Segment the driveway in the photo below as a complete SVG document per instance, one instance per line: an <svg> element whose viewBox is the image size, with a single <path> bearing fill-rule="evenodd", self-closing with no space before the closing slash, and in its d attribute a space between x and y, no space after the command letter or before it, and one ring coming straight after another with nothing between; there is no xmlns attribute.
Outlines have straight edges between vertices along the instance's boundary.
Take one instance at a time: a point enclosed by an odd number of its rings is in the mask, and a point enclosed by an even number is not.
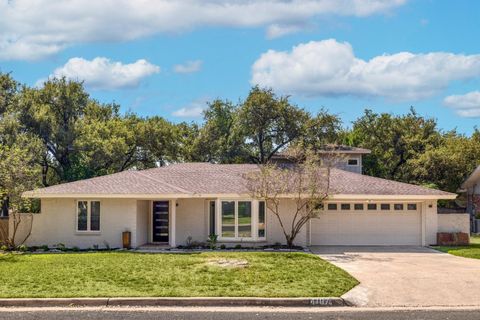
<svg viewBox="0 0 480 320"><path fill-rule="evenodd" d="M357 306L383 307L394 306L480 306L480 260L457 257L428 248L420 247L310 247L313 253L345 270L362 283L341 297Z"/></svg>

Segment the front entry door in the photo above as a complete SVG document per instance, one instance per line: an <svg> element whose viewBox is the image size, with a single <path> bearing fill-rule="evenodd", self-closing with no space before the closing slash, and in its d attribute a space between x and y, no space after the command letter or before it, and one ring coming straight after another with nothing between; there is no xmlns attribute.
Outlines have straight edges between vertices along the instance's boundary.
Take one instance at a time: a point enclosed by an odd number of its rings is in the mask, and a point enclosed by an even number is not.
<svg viewBox="0 0 480 320"><path fill-rule="evenodd" d="M153 242L164 242L169 243L169 201L153 201L153 218L152 222L153 228L153 236L152 238Z"/></svg>

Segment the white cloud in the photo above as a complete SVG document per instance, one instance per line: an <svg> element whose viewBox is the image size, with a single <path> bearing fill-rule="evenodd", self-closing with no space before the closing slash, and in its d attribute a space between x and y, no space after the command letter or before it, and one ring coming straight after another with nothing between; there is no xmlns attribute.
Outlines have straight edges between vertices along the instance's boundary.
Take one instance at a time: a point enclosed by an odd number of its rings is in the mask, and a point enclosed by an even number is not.
<svg viewBox="0 0 480 320"><path fill-rule="evenodd" d="M188 61L183 64L178 64L174 66L174 72L179 73L194 73L200 71L202 66L202 61L200 60L196 60L192 61Z"/></svg>
<svg viewBox="0 0 480 320"><path fill-rule="evenodd" d="M452 81L463 80L480 77L480 55L467 55L439 52L416 54L405 52L377 56L367 61L355 56L352 47L348 42L340 43L333 39L321 41L314 41L293 47L290 52L270 50L260 56L258 60L253 64L251 83L273 88L283 93L296 94L311 96L338 96L345 95L383 97L390 100L401 101L416 100L432 96L447 87Z"/></svg>
<svg viewBox="0 0 480 320"><path fill-rule="evenodd" d="M180 109L173 112L172 115L177 116L175 117L180 117L197 118L201 116L204 110L204 108L199 106L196 106L192 107L186 107L180 108Z"/></svg>
<svg viewBox="0 0 480 320"><path fill-rule="evenodd" d="M455 110L457 114L463 117L472 117L470 118L480 117L480 91L473 91L463 95L454 95L448 96L442 101L445 105Z"/></svg>
<svg viewBox="0 0 480 320"><path fill-rule="evenodd" d="M267 29L266 34L268 39L273 39L278 38L283 36L301 31L304 27L305 26L299 25L285 25L273 24L267 27Z"/></svg>
<svg viewBox="0 0 480 320"><path fill-rule="evenodd" d="M104 57L97 57L92 60L88 60L78 57L69 59L64 66L56 69L50 77L64 77L76 80L84 81L86 86L95 89L109 89L130 88L138 86L142 79L156 73L160 72L160 68L143 59L138 60L130 64L124 64L120 62L116 62Z"/></svg>
<svg viewBox="0 0 480 320"><path fill-rule="evenodd" d="M172 115L177 117L190 118L198 118L202 116L203 115L203 111L207 108L207 103L208 99L206 98L201 98L203 99L198 99L194 101L189 105L181 108L173 112Z"/></svg>
<svg viewBox="0 0 480 320"><path fill-rule="evenodd" d="M313 19L324 16L355 16L360 17L386 13L404 4L406 0L263 0L253 1L231 0L115 0L89 1L87 6L84 0L0 0L0 59L39 59L56 53L69 46L80 43L127 41L160 33L176 33L202 27L223 27L247 28L268 27L270 34L280 34L278 28L301 26Z"/></svg>

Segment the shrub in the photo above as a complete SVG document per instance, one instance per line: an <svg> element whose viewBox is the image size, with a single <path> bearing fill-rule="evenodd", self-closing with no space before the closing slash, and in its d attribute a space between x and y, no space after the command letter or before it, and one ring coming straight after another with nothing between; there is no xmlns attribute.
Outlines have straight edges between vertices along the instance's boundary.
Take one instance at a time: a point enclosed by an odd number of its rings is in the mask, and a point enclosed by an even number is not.
<svg viewBox="0 0 480 320"><path fill-rule="evenodd" d="M216 249L216 247L218 236L215 234L210 234L208 239L207 242L210 249L212 250Z"/></svg>
<svg viewBox="0 0 480 320"><path fill-rule="evenodd" d="M187 248L192 248L192 240L193 240L192 236L188 236L186 239L185 246Z"/></svg>
<svg viewBox="0 0 480 320"><path fill-rule="evenodd" d="M242 248L241 244L237 244L236 246L235 244L235 249L242 249Z"/></svg>
<svg viewBox="0 0 480 320"><path fill-rule="evenodd" d="M103 241L105 248L105 249L109 251L110 250L111 250L110 244L106 241Z"/></svg>
<svg viewBox="0 0 480 320"><path fill-rule="evenodd" d="M72 248L72 251L76 252L80 251L79 247L75 246Z"/></svg>
<svg viewBox="0 0 480 320"><path fill-rule="evenodd" d="M226 249L226 245L224 244L223 243L220 247L220 249L225 250Z"/></svg>
<svg viewBox="0 0 480 320"><path fill-rule="evenodd" d="M44 251L49 251L49 249L48 245L43 245L39 248L42 249Z"/></svg>
<svg viewBox="0 0 480 320"><path fill-rule="evenodd" d="M8 250L8 246L5 245L1 245L3 246L0 246L0 250L3 251L7 251Z"/></svg>
<svg viewBox="0 0 480 320"><path fill-rule="evenodd" d="M59 243L54 246L54 247L59 250L62 251L66 251L66 247L65 244L61 243Z"/></svg>
<svg viewBox="0 0 480 320"><path fill-rule="evenodd" d="M25 252L29 249L28 248L26 245L23 244L17 247L17 249L18 251Z"/></svg>

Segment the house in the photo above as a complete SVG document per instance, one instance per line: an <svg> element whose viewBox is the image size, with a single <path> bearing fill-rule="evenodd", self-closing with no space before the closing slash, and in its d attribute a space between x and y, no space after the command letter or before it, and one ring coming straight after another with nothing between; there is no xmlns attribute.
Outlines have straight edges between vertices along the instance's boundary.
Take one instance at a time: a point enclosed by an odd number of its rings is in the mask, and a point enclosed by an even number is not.
<svg viewBox="0 0 480 320"><path fill-rule="evenodd" d="M477 214L480 214L480 164L461 185L461 191L466 192L467 204L467 214L468 212L473 220ZM478 226L475 222L472 226L472 231L476 232L480 232L480 222Z"/></svg>
<svg viewBox="0 0 480 320"><path fill-rule="evenodd" d="M27 245L54 245L58 243L83 248L108 245L114 247L122 247L121 235L125 231L131 232L131 243L133 247L153 243L164 244L173 247L185 244L188 240L205 241L210 234L217 234L220 243L254 246L286 242L278 220L267 208L263 201L252 199L246 185L245 174L259 169L257 165L247 164L180 163L157 168L138 171L129 171L63 184L26 192L25 197L41 199L41 213L35 216L32 232ZM305 225L296 239L295 244L303 246L314 245L427 245L436 243L436 236L442 224L437 213L437 200L442 199L454 199L456 194L369 176L361 174L361 158L368 150L352 148L335 152L345 160L331 170L330 183L330 195L319 218L313 219ZM291 221L294 200L287 195L281 202L281 214L285 221Z"/></svg>

